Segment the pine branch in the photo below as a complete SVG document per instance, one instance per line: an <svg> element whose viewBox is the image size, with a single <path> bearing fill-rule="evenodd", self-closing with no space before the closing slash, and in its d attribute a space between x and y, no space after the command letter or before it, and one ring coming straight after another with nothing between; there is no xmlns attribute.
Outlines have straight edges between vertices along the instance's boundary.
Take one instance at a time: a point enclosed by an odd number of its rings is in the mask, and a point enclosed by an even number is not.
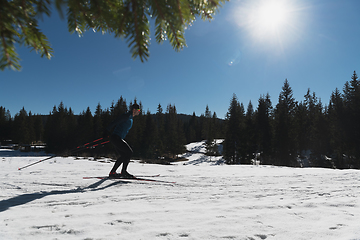
<svg viewBox="0 0 360 240"><path fill-rule="evenodd" d="M183 26L184 23L182 15L182 10L181 9L180 2L181 1L177 0L177 6L178 10L181 23Z"/></svg>
<svg viewBox="0 0 360 240"><path fill-rule="evenodd" d="M156 33L155 32L156 39L158 43L162 43L165 39L164 35L165 37L166 31L164 34L164 26L161 25L164 25L165 21L164 18L165 20L164 14L161 9L158 3L159 2L155 0L153 1L155 4L155 8L153 8L153 15L156 15ZM157 14L156 14L156 10L159 13Z"/></svg>
<svg viewBox="0 0 360 240"><path fill-rule="evenodd" d="M123 29L125 21L125 20L127 17L127 12L129 11L125 11L123 14L123 18L122 16L118 29L117 27L117 30L115 34L116 37L122 37L122 36L124 33L124 29ZM126 8L129 8L129 5L127 5Z"/></svg>
<svg viewBox="0 0 360 240"><path fill-rule="evenodd" d="M133 46L131 49L133 59L139 56L141 61L147 60L147 59L149 55L148 51L149 39L149 28L147 19L144 10L144 4L139 4L142 6L138 7L136 1L132 0L132 7L133 19L132 24L133 22L133 28L129 29L131 31L130 34L130 39L134 39L130 42L129 47Z"/></svg>
<svg viewBox="0 0 360 240"><path fill-rule="evenodd" d="M14 49L14 46L8 46L8 44L6 44L7 40L6 41L7 38L4 33L3 29L1 29L1 37L3 56L0 61L0 70L3 70L8 67L18 71L22 70L21 69L21 67L19 63L18 63L20 59L16 56L18 56L16 52L12 49Z"/></svg>
<svg viewBox="0 0 360 240"><path fill-rule="evenodd" d="M137 4L136 4L135 0L132 0L132 9L134 16L135 35L136 44L138 45L138 53L136 54L139 54L141 61L142 61L141 55L142 57L140 42L138 30L137 14L136 11L137 10L136 7Z"/></svg>
<svg viewBox="0 0 360 240"><path fill-rule="evenodd" d="M14 42L16 41L16 37L19 37L20 35L14 28L14 24L7 24L8 22L12 23L15 21L13 17L17 10L16 4L12 2L10 3L6 1L2 6L2 12L6 12L9 14L0 14L0 32L1 54L2 56L0 60L0 70L4 70L6 67L19 71L21 68L19 61L18 55L15 50Z"/></svg>
<svg viewBox="0 0 360 240"><path fill-rule="evenodd" d="M5 38L3 29L1 29L1 35L3 48L4 54L3 54L5 57L7 63L11 66L12 64L12 62L10 58L9 53L7 50L8 49L7 47L6 40Z"/></svg>
<svg viewBox="0 0 360 240"><path fill-rule="evenodd" d="M95 30L102 30L102 33L115 33L115 37L125 37L129 43L129 47L133 58L139 57L141 61L147 60L149 56L149 52L148 48L150 39L148 16L155 18L155 34L157 43L161 43L168 38L172 46L176 51L180 51L186 45L184 34L184 30L199 16L203 19L211 19L214 12L219 6L227 0L136 0L18 0L0 0L1 4L0 11L0 29L1 33L0 42L2 57L0 62L1 66L14 66L10 64L18 65L14 42L22 43L36 51L40 51L40 53L48 58L52 57L52 50L46 37L39 29L36 18L40 15L45 14L50 17L51 13L50 7L53 3L62 17L62 6L67 7L67 12L68 28L70 33L77 32L80 37L84 32L91 28Z"/></svg>
<svg viewBox="0 0 360 240"><path fill-rule="evenodd" d="M172 38L171 35L169 37L172 43L175 41L173 40L171 39L175 39L175 40L176 45L172 44L174 49L177 51L178 51L183 48L181 43L180 42L179 38L177 34L177 32L180 30L175 30L173 26L174 25L170 25L170 26L172 33Z"/></svg>

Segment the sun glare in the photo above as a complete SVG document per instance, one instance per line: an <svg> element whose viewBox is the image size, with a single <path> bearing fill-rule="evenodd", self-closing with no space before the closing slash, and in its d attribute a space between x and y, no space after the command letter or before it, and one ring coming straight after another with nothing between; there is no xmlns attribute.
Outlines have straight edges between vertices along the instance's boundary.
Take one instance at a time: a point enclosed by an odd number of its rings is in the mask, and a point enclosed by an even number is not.
<svg viewBox="0 0 360 240"><path fill-rule="evenodd" d="M299 11L301 10L299 6L296 6L296 0L246 0L240 2L238 7L234 8L233 14L235 21L241 28L246 30L252 41L266 43L270 46L276 43L282 45L287 40L295 35L297 30L297 26L299 22L297 18Z"/></svg>
<svg viewBox="0 0 360 240"><path fill-rule="evenodd" d="M268 1L261 6L260 5L258 10L255 14L255 19L257 27L261 28L265 28L262 30L266 30L270 29L274 30L279 28L286 23L286 20L289 20L287 14L288 16L288 10L284 4L284 3L277 1Z"/></svg>
<svg viewBox="0 0 360 240"><path fill-rule="evenodd" d="M283 33L286 28L291 21L291 6L288 5L289 1L281 0L265 0L259 1L257 5L256 3L250 11L249 19L252 33L258 38L270 38L279 37L279 35Z"/></svg>

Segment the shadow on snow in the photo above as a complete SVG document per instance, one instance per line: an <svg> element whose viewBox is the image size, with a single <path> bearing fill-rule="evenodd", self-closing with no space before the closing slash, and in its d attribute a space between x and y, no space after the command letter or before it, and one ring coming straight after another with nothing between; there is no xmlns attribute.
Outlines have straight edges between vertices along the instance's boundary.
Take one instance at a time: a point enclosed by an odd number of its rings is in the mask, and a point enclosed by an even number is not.
<svg viewBox="0 0 360 240"><path fill-rule="evenodd" d="M117 181L107 185L100 188L98 188L101 184L105 182L107 179L102 179L97 182L86 187L67 190L57 190L46 192L38 192L27 194L23 194L9 199L3 200L0 201L0 212L6 211L7 210L12 207L23 205L50 195L59 195L84 192L88 190L91 191L98 191L103 190L110 187L121 184L126 184L129 182L125 181Z"/></svg>

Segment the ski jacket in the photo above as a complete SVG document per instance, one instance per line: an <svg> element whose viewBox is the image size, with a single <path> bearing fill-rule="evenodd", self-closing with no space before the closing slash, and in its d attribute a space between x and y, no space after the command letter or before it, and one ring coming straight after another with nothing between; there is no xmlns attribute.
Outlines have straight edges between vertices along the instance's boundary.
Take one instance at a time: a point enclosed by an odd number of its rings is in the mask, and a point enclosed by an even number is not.
<svg viewBox="0 0 360 240"><path fill-rule="evenodd" d="M115 134L121 138L122 139L124 139L128 133L131 128L133 124L133 119L132 112L129 112L121 115L108 126L107 129L111 134Z"/></svg>

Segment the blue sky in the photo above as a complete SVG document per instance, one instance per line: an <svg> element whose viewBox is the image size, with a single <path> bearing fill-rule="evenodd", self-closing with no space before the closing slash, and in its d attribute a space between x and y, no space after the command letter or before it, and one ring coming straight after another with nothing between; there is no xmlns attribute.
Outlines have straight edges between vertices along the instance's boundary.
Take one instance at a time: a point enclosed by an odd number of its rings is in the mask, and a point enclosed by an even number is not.
<svg viewBox="0 0 360 240"><path fill-rule="evenodd" d="M66 21L60 19L54 10L52 17L40 22L40 27L51 43L54 50L54 58L48 60L24 47L17 47L21 60L22 72L7 70L0 72L0 105L11 111L12 117L23 107L34 114L47 114L62 101L65 106L72 108L75 114L79 114L89 106L93 112L99 102L103 109L110 107L112 101L116 101L122 96L129 102L135 98L141 101L145 110L155 113L159 102L165 110L168 104L176 105L178 113L199 115L204 113L207 104L211 112L216 112L218 117L224 118L234 92L246 108L250 100L256 109L260 95L269 93L274 107L277 103L284 80L288 79L296 100L302 101L309 87L327 105L331 94L338 87L341 91L345 82L349 80L354 71L358 71L360 66L360 0L276 0L286 3L283 18L274 23L272 18L276 18L280 13L263 17L258 15L265 1L261 0L233 1L225 4L210 23L198 19L185 33L188 48L176 53L167 41L159 45L152 36L149 61L142 63L139 59L133 60L126 41L91 31L85 33L83 37L68 32ZM272 6L266 6L267 14L271 11Z"/></svg>

